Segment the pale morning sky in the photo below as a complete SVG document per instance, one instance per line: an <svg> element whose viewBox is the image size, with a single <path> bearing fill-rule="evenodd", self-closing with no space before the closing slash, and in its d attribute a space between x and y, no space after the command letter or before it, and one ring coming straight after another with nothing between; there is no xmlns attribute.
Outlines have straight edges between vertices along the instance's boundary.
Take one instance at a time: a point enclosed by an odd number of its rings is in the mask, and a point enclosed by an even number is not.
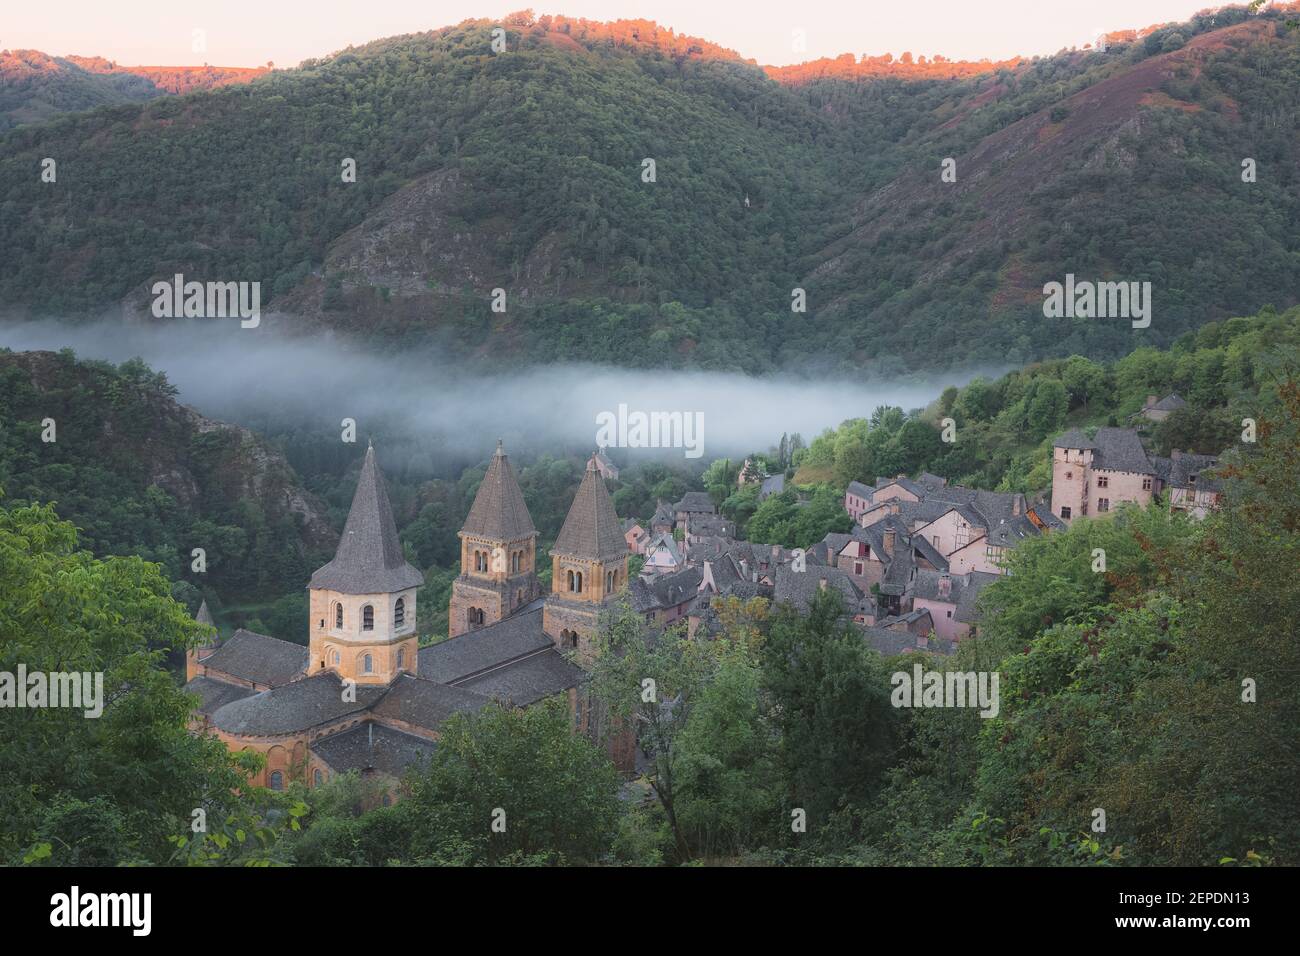
<svg viewBox="0 0 1300 956"><path fill-rule="evenodd" d="M1090 41L1098 32L1179 20L1216 3L1211 0L862 0L637 0L557 0L557 4L532 3L533 11L594 19L647 18L684 33L709 39L764 64L782 65L846 52L875 55L902 52L970 59L1046 54ZM527 0L218 0L206 3L181 0L62 0L56 3L11 3L0 25L0 48L33 48L55 55L100 55L127 65L258 65L270 60L282 67L385 36L422 31L472 18L494 18L529 6ZM794 52L791 34L798 29L806 33L806 52ZM192 50L194 30L205 31L206 52Z"/></svg>

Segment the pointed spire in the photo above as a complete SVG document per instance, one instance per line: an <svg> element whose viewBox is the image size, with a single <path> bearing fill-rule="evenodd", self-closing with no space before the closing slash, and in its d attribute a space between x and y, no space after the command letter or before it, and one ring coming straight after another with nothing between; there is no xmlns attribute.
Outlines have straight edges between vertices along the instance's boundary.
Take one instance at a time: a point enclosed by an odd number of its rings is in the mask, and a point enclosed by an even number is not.
<svg viewBox="0 0 1300 956"><path fill-rule="evenodd" d="M210 626L215 626L215 624L207 604L206 599L203 599L200 606L195 615L195 622Z"/></svg>
<svg viewBox="0 0 1300 956"><path fill-rule="evenodd" d="M627 546L616 511L603 479L598 472L595 453L588 461L582 481L551 553L596 560L614 559L627 556Z"/></svg>
<svg viewBox="0 0 1300 956"><path fill-rule="evenodd" d="M502 541L517 540L537 534L508 457L504 451L502 442L499 438L497 446L460 534Z"/></svg>
<svg viewBox="0 0 1300 956"><path fill-rule="evenodd" d="M391 593L423 584L422 575L405 560L398 536L385 484L377 464L372 443L367 449L350 512L333 561L317 571L312 577L310 587L354 594Z"/></svg>

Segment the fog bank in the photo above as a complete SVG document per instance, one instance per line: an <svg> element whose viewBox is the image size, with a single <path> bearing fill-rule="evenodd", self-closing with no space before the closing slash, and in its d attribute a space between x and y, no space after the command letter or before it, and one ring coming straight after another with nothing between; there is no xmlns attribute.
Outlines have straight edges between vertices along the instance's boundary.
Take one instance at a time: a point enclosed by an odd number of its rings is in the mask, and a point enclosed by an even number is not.
<svg viewBox="0 0 1300 956"><path fill-rule="evenodd" d="M79 357L121 362L138 355L177 386L180 400L208 416L261 429L320 429L322 436L338 434L343 418L356 419L358 435L378 434L422 447L434 459L483 460L502 436L513 450L537 452L592 448L599 412L616 413L621 403L631 411L700 413L703 460L769 448L785 433L800 433L806 440L850 417L868 416L878 405L889 404L911 409L927 405L948 384L962 384L975 374L947 375L933 381L803 378L780 375L758 378L739 373L618 368L578 363L524 368L458 363L433 350L388 354L337 336L288 337L260 329L241 329L236 321L178 320L160 324L67 324L52 321L0 324L0 345L17 351L73 348Z"/></svg>

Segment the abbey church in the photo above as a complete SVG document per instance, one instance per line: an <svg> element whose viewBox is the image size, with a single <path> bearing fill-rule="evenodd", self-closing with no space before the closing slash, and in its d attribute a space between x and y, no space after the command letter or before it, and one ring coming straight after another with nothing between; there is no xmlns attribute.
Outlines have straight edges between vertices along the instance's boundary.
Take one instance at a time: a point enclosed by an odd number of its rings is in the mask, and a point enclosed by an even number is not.
<svg viewBox="0 0 1300 956"><path fill-rule="evenodd" d="M626 583L628 549L618 517L593 455L552 551L552 589L545 597L536 575L536 532L507 454L499 443L461 532L461 573L452 586L449 640L421 648L416 626L421 573L404 559L384 481L371 446L366 452L353 502L334 559L315 573L309 584L309 641L307 647L241 629L225 640L196 648L187 655L187 689L201 699L194 723L236 750L253 750L266 755L266 767L254 783L280 790L293 778L315 786L352 769L394 783L408 766L434 752L442 723L454 714L475 711L495 701L520 708L564 694L577 731L589 730L590 710L583 690L600 612ZM631 770L631 748L625 740L611 753L621 770ZM205 604L197 619L211 625Z"/></svg>

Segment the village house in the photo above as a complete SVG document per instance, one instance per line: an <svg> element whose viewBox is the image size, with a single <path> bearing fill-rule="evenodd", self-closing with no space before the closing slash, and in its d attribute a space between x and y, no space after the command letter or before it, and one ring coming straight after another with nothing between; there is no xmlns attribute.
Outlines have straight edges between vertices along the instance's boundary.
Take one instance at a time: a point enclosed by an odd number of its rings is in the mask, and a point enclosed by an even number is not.
<svg viewBox="0 0 1300 956"><path fill-rule="evenodd" d="M683 549L670 533L659 533L644 550L645 561L641 571L641 576L650 576L673 573L682 569L686 563L683 554Z"/></svg>
<svg viewBox="0 0 1300 956"><path fill-rule="evenodd" d="M1167 419L1174 411L1186 407L1187 403L1176 394L1172 393L1158 400L1156 394L1148 395L1143 407L1134 417L1140 417L1152 422L1158 423Z"/></svg>
<svg viewBox="0 0 1300 956"><path fill-rule="evenodd" d="M1130 502L1143 507L1162 492L1167 491L1170 507L1201 517L1218 506L1222 490L1221 482L1212 474L1218 460L1212 456L1188 455L1176 450L1167 458L1148 454L1138 433L1132 429L1105 427L1097 429L1091 438L1079 429L1068 430L1053 441L1052 514L1067 524L1080 516L1099 516L1109 512L1121 503Z"/></svg>

